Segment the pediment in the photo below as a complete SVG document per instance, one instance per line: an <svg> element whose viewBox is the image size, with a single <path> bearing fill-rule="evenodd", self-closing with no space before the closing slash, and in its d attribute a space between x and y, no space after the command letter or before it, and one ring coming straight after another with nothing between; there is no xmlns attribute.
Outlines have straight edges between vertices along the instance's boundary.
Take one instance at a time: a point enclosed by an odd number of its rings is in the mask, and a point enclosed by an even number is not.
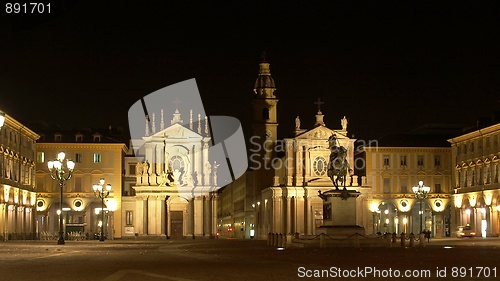
<svg viewBox="0 0 500 281"><path fill-rule="evenodd" d="M332 134L336 133L338 139L347 138L339 132L330 129L324 126L319 126L315 128L305 132L297 136L296 135L296 139L308 139L327 140Z"/></svg>
<svg viewBox="0 0 500 281"><path fill-rule="evenodd" d="M189 140L197 139L201 139L204 137L197 133L177 123L167 127L167 128L152 135L147 137L144 137L144 140L149 140L162 138L173 139L191 139Z"/></svg>

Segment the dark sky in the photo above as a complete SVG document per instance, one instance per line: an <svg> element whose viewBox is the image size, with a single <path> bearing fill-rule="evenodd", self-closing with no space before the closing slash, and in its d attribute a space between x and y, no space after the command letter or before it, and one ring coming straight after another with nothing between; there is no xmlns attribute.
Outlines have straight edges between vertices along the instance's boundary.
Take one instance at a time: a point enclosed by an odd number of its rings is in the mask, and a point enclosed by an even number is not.
<svg viewBox="0 0 500 281"><path fill-rule="evenodd" d="M340 129L340 120L345 114L349 120L349 133L360 139L371 139L390 133L403 132L426 123L457 123L472 122L499 109L500 71L500 7L496 4L454 1L306 1L294 4L247 1L218 2L212 1L160 1L144 3L140 1L52 1L52 15L43 17L8 15L2 10L0 21L0 108L20 121L44 120L68 127L127 126L127 110L134 102L153 91L190 78L196 78L207 113L213 115L230 115L239 118L246 128L250 127L250 105L261 52L266 50L276 84L279 109L280 135L284 136L293 130L295 116L300 115L304 127L312 127L317 107L313 103L319 96L325 103L322 108L327 126Z"/></svg>

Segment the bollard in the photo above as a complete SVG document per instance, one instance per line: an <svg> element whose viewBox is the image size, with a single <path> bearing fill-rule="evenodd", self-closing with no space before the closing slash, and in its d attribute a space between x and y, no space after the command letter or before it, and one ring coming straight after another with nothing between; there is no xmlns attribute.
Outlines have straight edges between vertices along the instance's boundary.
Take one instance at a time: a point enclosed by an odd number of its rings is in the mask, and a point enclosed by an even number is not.
<svg viewBox="0 0 500 281"><path fill-rule="evenodd" d="M281 247L283 243L283 235L284 234L280 233L278 235L277 245L276 245L277 247Z"/></svg>
<svg viewBox="0 0 500 281"><path fill-rule="evenodd" d="M274 246L275 244L275 233L271 233L271 237L270 246Z"/></svg>
<svg viewBox="0 0 500 281"><path fill-rule="evenodd" d="M412 233L410 233L409 238L410 241L409 244L410 247L414 247L414 245L415 235Z"/></svg>
<svg viewBox="0 0 500 281"><path fill-rule="evenodd" d="M325 240L324 235L322 232L320 235L320 248L324 248L325 246Z"/></svg>
<svg viewBox="0 0 500 281"><path fill-rule="evenodd" d="M269 232L267 236L267 244L268 246L272 245L271 241L272 239L271 235L273 235Z"/></svg>
<svg viewBox="0 0 500 281"><path fill-rule="evenodd" d="M405 233L403 233L405 232L401 233L400 240L401 238L401 247L405 247L406 245L406 240L405 242L406 236L405 238Z"/></svg>
<svg viewBox="0 0 500 281"><path fill-rule="evenodd" d="M419 236L419 246L421 247L425 247L425 242L424 244L425 240L424 233L420 233Z"/></svg>
<svg viewBox="0 0 500 281"><path fill-rule="evenodd" d="M393 237L391 237L392 239L392 243L395 244L397 243L397 235L394 231L391 236Z"/></svg>
<svg viewBox="0 0 500 281"><path fill-rule="evenodd" d="M277 246L278 242L278 235L279 234L275 233L273 235L273 246Z"/></svg>
<svg viewBox="0 0 500 281"><path fill-rule="evenodd" d="M394 233L391 237L391 235L387 235L385 238L387 241L387 243L389 247L393 247L393 244L397 243L396 242L396 236Z"/></svg>

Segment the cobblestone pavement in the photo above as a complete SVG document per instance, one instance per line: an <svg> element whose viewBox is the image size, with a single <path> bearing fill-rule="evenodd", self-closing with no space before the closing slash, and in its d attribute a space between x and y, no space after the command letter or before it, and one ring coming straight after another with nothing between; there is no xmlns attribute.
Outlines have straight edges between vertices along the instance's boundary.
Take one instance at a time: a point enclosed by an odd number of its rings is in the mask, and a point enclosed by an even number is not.
<svg viewBox="0 0 500 281"><path fill-rule="evenodd" d="M339 275L351 275L345 279L356 280L385 280L389 279L424 280L498 280L500 273L500 238L480 239L451 239L435 239L422 248L348 248L304 249L290 248L282 250L266 245L266 241L248 240L207 240L199 239L148 241L128 240L100 241L67 241L65 245L57 245L55 241L17 241L0 242L0 280L94 280L98 281L147 280L290 280L313 279L307 277L317 275L327 279L335 279ZM409 273L410 278L402 278Z"/></svg>

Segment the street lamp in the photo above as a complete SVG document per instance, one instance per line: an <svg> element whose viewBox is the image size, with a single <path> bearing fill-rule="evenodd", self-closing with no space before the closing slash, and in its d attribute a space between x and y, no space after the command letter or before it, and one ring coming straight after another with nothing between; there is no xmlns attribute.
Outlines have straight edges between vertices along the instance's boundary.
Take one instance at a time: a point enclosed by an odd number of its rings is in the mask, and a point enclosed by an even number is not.
<svg viewBox="0 0 500 281"><path fill-rule="evenodd" d="M0 131L3 126L5 121L5 114L4 112L0 110Z"/></svg>
<svg viewBox="0 0 500 281"><path fill-rule="evenodd" d="M104 187L105 180L101 177L99 184L95 184L93 185L93 189L95 196L101 199L101 221L102 221L100 237L99 241L104 241L104 234L105 236L104 229L105 226L104 221L104 199L108 197L111 189L111 185L109 184L105 185Z"/></svg>
<svg viewBox="0 0 500 281"><path fill-rule="evenodd" d="M72 176L73 171L76 164L71 160L67 159L66 162L66 169L63 164L65 157L65 152L60 152L57 157L58 158L48 162L48 167L51 178L58 181L60 186L60 207L61 213L63 208L63 187L64 181L69 180ZM59 223L59 238L57 244L65 244L64 240L63 231L63 220L64 219L60 218ZM68 172L66 176L65 175L67 169Z"/></svg>
<svg viewBox="0 0 500 281"><path fill-rule="evenodd" d="M423 181L419 181L418 186L414 186L412 189L413 193L414 192L416 199L419 199L420 201L420 209L419 213L420 221L420 233L422 233L422 217L423 213L422 208L423 199L425 199L427 198L430 191L430 187L426 186L423 185Z"/></svg>

